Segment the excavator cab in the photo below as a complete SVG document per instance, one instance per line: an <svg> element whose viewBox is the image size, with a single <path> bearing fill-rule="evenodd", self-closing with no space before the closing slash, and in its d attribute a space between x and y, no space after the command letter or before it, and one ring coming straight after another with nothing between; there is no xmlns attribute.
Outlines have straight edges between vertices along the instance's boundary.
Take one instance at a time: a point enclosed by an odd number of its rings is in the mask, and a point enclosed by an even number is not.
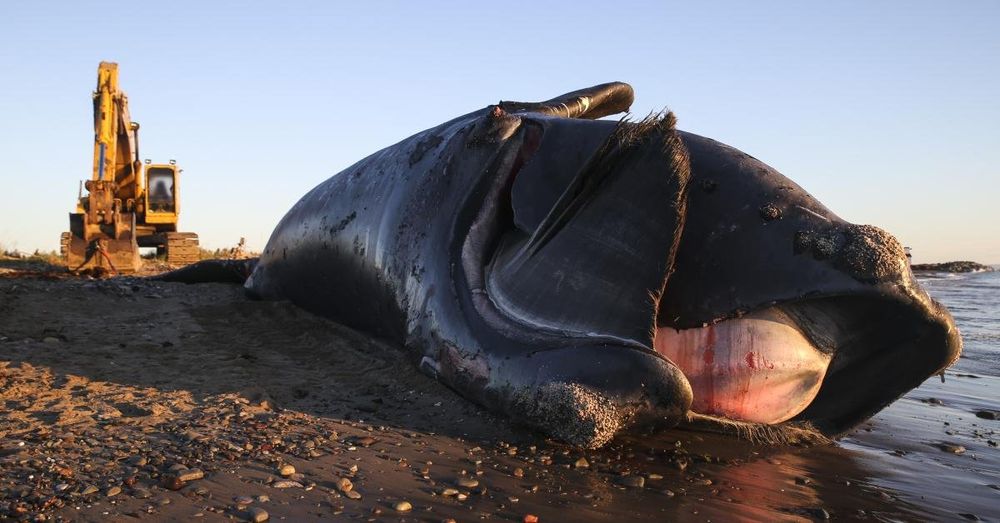
<svg viewBox="0 0 1000 523"><path fill-rule="evenodd" d="M177 195L179 168L172 162L166 165L160 164L155 165L147 164L145 170L146 179L145 204L146 213L145 214L146 222L155 224L162 223L176 223L179 212L179 202Z"/></svg>

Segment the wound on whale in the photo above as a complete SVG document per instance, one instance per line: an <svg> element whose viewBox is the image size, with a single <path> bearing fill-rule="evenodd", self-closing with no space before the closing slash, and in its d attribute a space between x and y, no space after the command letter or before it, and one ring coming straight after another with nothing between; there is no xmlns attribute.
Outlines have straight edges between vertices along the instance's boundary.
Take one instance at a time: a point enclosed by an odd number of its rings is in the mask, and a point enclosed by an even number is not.
<svg viewBox="0 0 1000 523"><path fill-rule="evenodd" d="M405 346L401 355L464 397L570 444L598 448L620 433L683 426L775 441L836 436L850 429L958 359L962 342L950 314L916 283L899 241L877 227L846 223L785 176L755 158L714 140L677 130L673 113L655 114L639 121L600 118L626 112L634 99L629 84L609 83L566 94L542 103L500 102L448 121L377 152L318 185L293 206L276 227L259 259L244 261L211 260L158 276L165 281L241 281L253 298L290 300L304 309Z"/></svg>

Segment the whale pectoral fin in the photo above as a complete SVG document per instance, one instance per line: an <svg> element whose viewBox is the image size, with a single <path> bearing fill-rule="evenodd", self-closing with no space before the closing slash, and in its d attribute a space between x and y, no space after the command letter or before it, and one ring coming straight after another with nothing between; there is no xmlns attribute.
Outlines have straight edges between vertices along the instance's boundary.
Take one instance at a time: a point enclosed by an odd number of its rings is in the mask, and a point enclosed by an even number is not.
<svg viewBox="0 0 1000 523"><path fill-rule="evenodd" d="M529 102L501 101L498 105L505 111L511 113L533 112L548 115L568 118L595 119L615 114L627 112L634 100L634 91L629 84L621 82L611 82L567 93L544 102Z"/></svg>
<svg viewBox="0 0 1000 523"><path fill-rule="evenodd" d="M532 171L533 164L548 154L546 138L514 184L511 198L512 222L500 241L487 272L487 288L492 301L507 315L534 326L553 326L566 333L610 336L649 347L659 298L672 265L683 224L685 186L689 175L686 156L673 128L672 114L639 123L623 122L580 170L565 176ZM560 197L529 214L527 210L544 202L535 188L552 176L566 181Z"/></svg>

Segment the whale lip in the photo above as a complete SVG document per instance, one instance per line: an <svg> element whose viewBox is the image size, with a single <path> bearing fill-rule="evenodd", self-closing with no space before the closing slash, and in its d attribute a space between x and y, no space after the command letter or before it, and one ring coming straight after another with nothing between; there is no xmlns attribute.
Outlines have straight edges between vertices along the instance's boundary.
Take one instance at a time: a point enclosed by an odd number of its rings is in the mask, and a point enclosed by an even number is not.
<svg viewBox="0 0 1000 523"><path fill-rule="evenodd" d="M827 435L843 434L922 383L927 378L941 373L959 358L962 348L961 337L952 317L945 308L918 289L916 293L891 293L880 296L843 295L809 299L791 303L784 306L817 346L832 350L833 358L819 393L810 405L792 420L808 422Z"/></svg>

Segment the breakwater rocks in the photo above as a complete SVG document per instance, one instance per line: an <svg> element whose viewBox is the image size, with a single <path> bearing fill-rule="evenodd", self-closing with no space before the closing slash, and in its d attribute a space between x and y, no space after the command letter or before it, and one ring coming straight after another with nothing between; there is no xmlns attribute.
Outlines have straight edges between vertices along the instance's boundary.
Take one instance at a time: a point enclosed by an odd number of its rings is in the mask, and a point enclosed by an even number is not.
<svg viewBox="0 0 1000 523"><path fill-rule="evenodd" d="M912 271L935 272L966 273L971 272L991 272L995 270L993 267L970 261L952 261L950 262L928 264L913 264L911 267Z"/></svg>

